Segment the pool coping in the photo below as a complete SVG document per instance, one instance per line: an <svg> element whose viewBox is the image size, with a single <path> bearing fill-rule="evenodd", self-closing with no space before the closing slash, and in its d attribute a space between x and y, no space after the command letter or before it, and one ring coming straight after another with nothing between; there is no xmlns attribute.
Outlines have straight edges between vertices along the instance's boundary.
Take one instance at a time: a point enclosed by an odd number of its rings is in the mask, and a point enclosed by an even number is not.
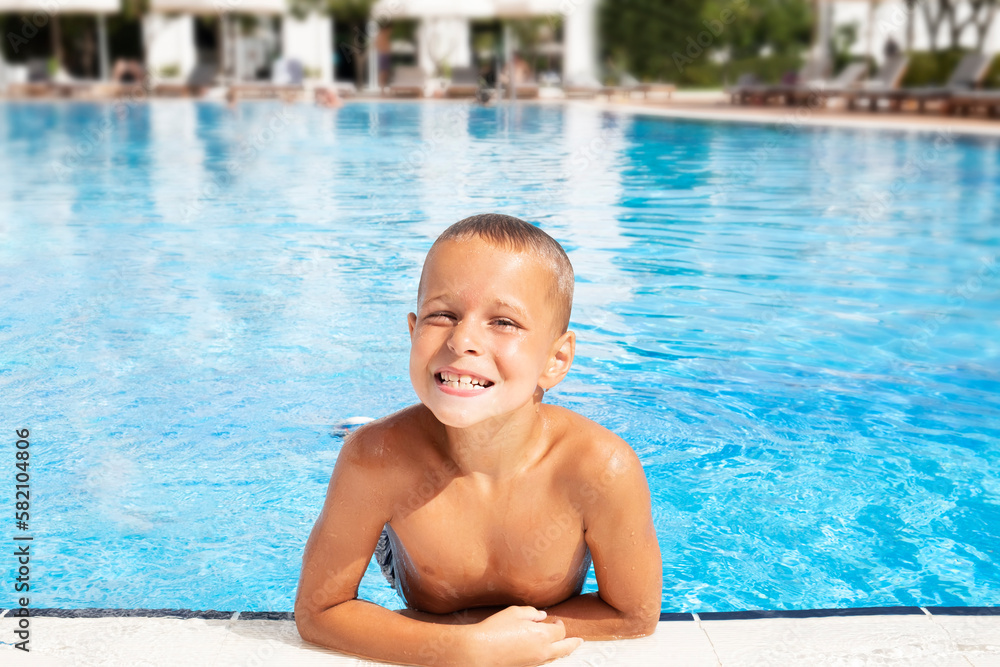
<svg viewBox="0 0 1000 667"><path fill-rule="evenodd" d="M930 616L1000 616L1000 606L879 606L811 609L723 611L719 612L661 612L659 622L747 620L754 619L790 619L871 616L925 615ZM52 608L28 608L28 617L63 618L154 618L220 620L255 620L294 621L294 612L270 611L223 611L217 610L85 608L72 609ZM12 609L0 608L0 618L6 617Z"/></svg>
<svg viewBox="0 0 1000 667"><path fill-rule="evenodd" d="M931 114L921 115L885 112L847 111L832 109L815 109L803 106L743 107L708 100L691 103L679 102L641 102L634 100L609 101L571 100L567 104L583 104L599 110L682 120L777 126L784 128L830 128L867 131L882 131L949 136L953 135L986 138L1000 138L1000 122L994 119L935 115Z"/></svg>
<svg viewBox="0 0 1000 667"><path fill-rule="evenodd" d="M749 665L930 664L966 667L995 667L1000 664L1000 607L927 607L897 606L800 610L753 610L737 612L664 613L653 635L636 639L586 642L572 654L552 663L561 667L631 666L730 667ZM243 667L288 664L334 667L371 667L388 663L362 659L308 643L300 638L290 612L233 612L212 610L92 609L32 609L30 654L15 649L15 632L24 617L0 614L0 660L5 666L123 664L145 667L192 664L230 665ZM416 659L426 663L436 651L434 644L420 647Z"/></svg>

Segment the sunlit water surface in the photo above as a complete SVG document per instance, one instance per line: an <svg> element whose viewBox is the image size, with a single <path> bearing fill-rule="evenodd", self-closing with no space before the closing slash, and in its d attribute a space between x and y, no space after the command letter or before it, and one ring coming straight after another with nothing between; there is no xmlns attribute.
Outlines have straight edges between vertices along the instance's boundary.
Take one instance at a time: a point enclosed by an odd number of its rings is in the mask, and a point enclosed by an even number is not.
<svg viewBox="0 0 1000 667"><path fill-rule="evenodd" d="M13 429L31 428L32 606L291 610L305 542L342 442L330 428L345 417L385 415L416 400L408 380L406 313L412 309L422 256L443 227L471 213L499 210L540 224L565 245L578 273L573 325L580 338L575 366L549 399L598 421L631 442L647 470L663 559L665 612L890 605L1000 605L1000 358L1000 277L997 264L1000 156L996 142L912 134L681 122L557 107L484 108L439 104L352 104L337 112L302 106L246 104L234 112L213 104L167 102L125 108L74 104L0 104L0 404L6 489L14 484ZM400 604L371 566L360 594L391 606ZM0 605L11 605L13 589L6 585ZM10 582L15 559L3 558Z"/></svg>

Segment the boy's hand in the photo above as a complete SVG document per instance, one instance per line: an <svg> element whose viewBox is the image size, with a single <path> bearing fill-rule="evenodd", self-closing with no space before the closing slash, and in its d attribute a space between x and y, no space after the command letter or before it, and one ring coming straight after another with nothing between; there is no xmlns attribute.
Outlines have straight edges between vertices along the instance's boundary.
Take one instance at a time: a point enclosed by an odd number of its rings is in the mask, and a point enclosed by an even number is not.
<svg viewBox="0 0 1000 667"><path fill-rule="evenodd" d="M546 612L527 606L511 606L470 627L472 634L470 645L470 656L477 665L517 666L536 665L568 655L583 643L583 638L565 638L565 628L561 620L545 624Z"/></svg>

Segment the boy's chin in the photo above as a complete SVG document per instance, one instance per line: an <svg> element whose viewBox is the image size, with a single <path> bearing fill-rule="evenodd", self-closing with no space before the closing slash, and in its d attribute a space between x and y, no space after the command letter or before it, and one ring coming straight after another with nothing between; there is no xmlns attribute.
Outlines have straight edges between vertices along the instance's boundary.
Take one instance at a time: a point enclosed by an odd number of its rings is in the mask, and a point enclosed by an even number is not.
<svg viewBox="0 0 1000 667"><path fill-rule="evenodd" d="M439 422L444 425L453 428L468 428L487 420L489 417L483 414L443 409L439 407L428 406L432 413Z"/></svg>

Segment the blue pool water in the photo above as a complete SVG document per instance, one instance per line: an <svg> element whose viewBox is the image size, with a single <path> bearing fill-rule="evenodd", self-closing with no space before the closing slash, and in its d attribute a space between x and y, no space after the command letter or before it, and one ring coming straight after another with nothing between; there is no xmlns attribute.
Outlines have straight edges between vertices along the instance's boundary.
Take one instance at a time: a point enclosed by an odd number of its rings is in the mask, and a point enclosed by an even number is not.
<svg viewBox="0 0 1000 667"><path fill-rule="evenodd" d="M579 277L572 324L581 341L573 371L550 397L621 434L639 454L649 477L663 559L665 612L890 605L1000 605L1000 268L1000 149L995 141L900 133L682 122L558 107L472 108L464 105L354 104L338 111L248 103L234 112L213 104L164 102L123 108L76 104L0 104L0 422L3 428L4 535L16 534L11 512L14 428L31 428L32 606L290 610L303 548L341 444L330 425L350 416L381 416L415 401L408 379L406 314L413 306L420 262L436 233L472 212L499 211L536 221L566 245ZM371 567L361 595L395 607L399 604ZM4 557L0 570L13 579L14 558ZM6 585L0 606L14 601Z"/></svg>

